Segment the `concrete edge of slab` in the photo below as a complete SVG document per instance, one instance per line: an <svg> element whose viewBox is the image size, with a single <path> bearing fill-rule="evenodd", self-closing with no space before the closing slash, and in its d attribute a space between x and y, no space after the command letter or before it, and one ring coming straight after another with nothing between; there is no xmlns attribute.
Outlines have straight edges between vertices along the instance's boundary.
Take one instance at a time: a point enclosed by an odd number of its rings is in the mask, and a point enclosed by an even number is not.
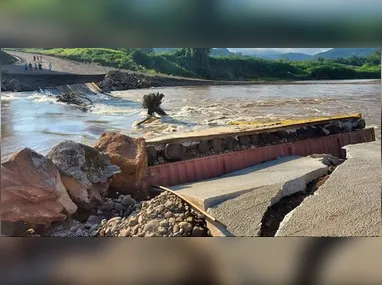
<svg viewBox="0 0 382 285"><path fill-rule="evenodd" d="M286 225L293 215L297 209L298 209L303 206L305 202L310 200L308 199L312 199L315 195L316 196L320 194L320 188L319 188L310 196L305 198L302 203L295 208L284 217L284 218L280 223L280 225L277 231L276 232L275 237L282 237L282 230L285 225ZM342 165L340 165L336 167L329 177L320 187L327 183L330 179L330 176L337 171L338 171L338 168Z"/></svg>
<svg viewBox="0 0 382 285"><path fill-rule="evenodd" d="M275 204L285 197L292 195L296 193L305 191L307 184L314 180L327 174L328 172L328 166L324 165L321 168L314 170L292 180L288 181L279 184L279 189L278 191L269 202L267 209ZM210 230L212 236L217 237L231 237L235 235L221 225L217 223L211 222L207 222L207 226ZM251 191L255 191L262 187L256 187L258 188L253 188L248 191L243 192L232 199L236 198ZM252 236L259 236L262 224L261 221L258 226L259 231ZM265 210L263 214L267 213ZM213 205L216 206L217 204Z"/></svg>

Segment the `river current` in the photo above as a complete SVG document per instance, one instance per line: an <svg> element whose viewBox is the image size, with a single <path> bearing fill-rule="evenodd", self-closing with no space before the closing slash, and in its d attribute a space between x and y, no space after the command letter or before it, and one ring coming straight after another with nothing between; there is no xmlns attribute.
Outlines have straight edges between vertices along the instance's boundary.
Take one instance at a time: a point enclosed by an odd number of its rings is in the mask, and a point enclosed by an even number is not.
<svg viewBox="0 0 382 285"><path fill-rule="evenodd" d="M85 113L76 107L56 102L56 97L36 92L6 93L1 94L1 149L2 161L6 160L10 154L25 147L29 147L43 154L47 153L55 144L67 139L89 144L93 144L104 131L121 131L131 136L144 136L148 138L162 135L171 132L186 132L226 124L232 121L245 120L268 121L275 120L327 116L354 113L362 113L368 126L376 127L376 136L380 141L381 111L381 84L364 81L350 81L345 84L327 84L327 82L310 82L313 84L275 85L252 85L176 87L157 88L112 92L112 96L104 95L96 95L92 97L95 106ZM146 111L142 109L142 96L152 92L159 92L165 95L162 106L169 116L142 127L136 127L135 124L146 117Z"/></svg>

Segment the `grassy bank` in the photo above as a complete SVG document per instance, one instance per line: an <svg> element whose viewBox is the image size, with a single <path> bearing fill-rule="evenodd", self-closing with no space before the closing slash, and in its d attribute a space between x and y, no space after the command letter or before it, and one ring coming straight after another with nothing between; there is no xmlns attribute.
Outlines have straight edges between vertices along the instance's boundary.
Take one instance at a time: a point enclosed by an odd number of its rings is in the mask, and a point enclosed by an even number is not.
<svg viewBox="0 0 382 285"><path fill-rule="evenodd" d="M208 49L179 49L171 52L155 53L148 51L150 49L119 49L97 48L57 48L53 49L22 49L23 51L41 53L83 62L92 63L129 70L145 72L149 74L162 74L194 78L216 80L261 80L265 81L278 80L286 81L293 80L347 79L377 79L381 77L380 52L368 58L360 58L327 60L321 59L313 61L302 61L268 60L252 57L231 56L227 57L221 56L208 56Z"/></svg>

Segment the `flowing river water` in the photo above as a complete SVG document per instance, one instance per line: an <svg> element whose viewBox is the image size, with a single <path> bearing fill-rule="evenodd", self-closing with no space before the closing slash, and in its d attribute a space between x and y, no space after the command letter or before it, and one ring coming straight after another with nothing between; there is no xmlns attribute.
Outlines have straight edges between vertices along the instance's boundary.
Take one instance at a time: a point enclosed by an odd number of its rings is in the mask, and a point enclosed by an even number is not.
<svg viewBox="0 0 382 285"><path fill-rule="evenodd" d="M226 124L231 121L244 120L269 121L273 120L327 116L354 113L362 113L368 126L376 127L376 137L380 141L381 111L381 82L360 80L361 81L349 81L344 84L326 84L329 82L310 82L313 84L275 85L251 85L174 87L157 88L112 92L112 96L104 95L93 95L94 106L87 113L74 106L56 102L56 97L36 92L6 93L1 94L1 148L2 162L15 152L27 146L45 155L56 144L67 139L92 145L104 131L121 131L130 136L144 136L148 138L162 135L169 132L184 132ZM142 109L142 96L152 92L160 92L165 95L162 106L169 116L139 128L135 126L136 122L146 117L146 111Z"/></svg>

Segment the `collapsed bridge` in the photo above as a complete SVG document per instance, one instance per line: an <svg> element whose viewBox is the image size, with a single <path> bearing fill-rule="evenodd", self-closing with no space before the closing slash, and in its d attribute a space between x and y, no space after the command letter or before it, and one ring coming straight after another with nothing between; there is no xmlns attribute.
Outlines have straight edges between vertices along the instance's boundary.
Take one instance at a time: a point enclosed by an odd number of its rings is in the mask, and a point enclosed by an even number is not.
<svg viewBox="0 0 382 285"><path fill-rule="evenodd" d="M346 115L332 117L297 120L291 120L268 123L250 122L233 122L227 126L212 128L190 133L180 133L156 138L146 141L146 149L149 165L146 178L143 183L169 186L192 182L219 176L280 157L294 155L306 156L317 153L325 153L344 158L343 145L375 141L374 128L366 128L366 124L361 114Z"/></svg>

